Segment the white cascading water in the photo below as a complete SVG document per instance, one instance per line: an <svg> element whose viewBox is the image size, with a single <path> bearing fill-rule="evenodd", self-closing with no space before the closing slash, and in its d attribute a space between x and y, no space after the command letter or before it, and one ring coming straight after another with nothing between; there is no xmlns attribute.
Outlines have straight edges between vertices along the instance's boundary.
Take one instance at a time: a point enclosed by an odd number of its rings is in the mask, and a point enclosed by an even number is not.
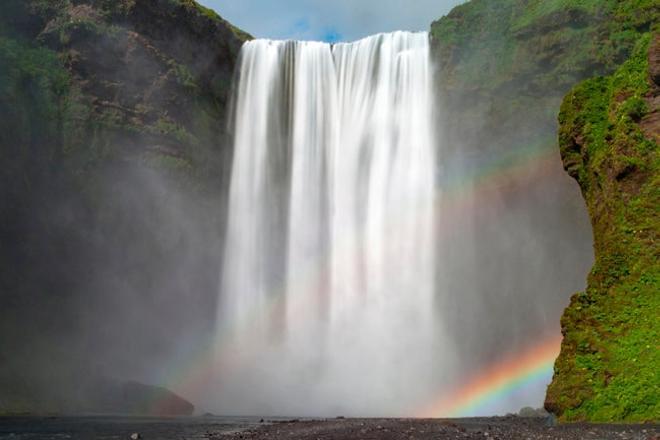
<svg viewBox="0 0 660 440"><path fill-rule="evenodd" d="M216 411L228 414L297 415L407 415L433 395L433 353L441 352L441 330L434 327L433 281L434 255L434 144L432 130L433 101L428 34L398 32L378 35L351 44L257 40L246 43L242 49L235 104L234 151L219 318L218 381Z"/></svg>

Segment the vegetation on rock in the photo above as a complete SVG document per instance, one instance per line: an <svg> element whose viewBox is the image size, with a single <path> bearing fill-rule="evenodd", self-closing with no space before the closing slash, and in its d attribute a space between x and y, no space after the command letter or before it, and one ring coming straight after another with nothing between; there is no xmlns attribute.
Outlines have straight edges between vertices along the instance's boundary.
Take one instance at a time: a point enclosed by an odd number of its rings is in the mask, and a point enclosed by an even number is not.
<svg viewBox="0 0 660 440"><path fill-rule="evenodd" d="M572 91L561 108L560 131L561 154L567 171L578 180L591 215L596 262L588 281L588 289L574 297L562 320L565 341L548 394L547 407L565 420L626 421L658 420L659 371L657 318L659 314L658 247L659 216L657 139L649 134L657 117L657 98L650 98L656 88L649 80L646 51L651 30L660 22L660 4L653 0L471 0L432 24L433 52L437 69L438 89L447 110L447 146L475 151L489 158L522 155L534 145L556 133L558 112L564 95L579 82L597 75L615 74L611 77L589 80ZM556 149L554 143L545 143L539 148ZM577 236L587 237L586 229Z"/></svg>
<svg viewBox="0 0 660 440"><path fill-rule="evenodd" d="M659 111L660 83L653 82L649 74L649 44L652 36L648 33L639 41L631 59L611 76L594 78L581 83L568 94L561 107L559 141L565 168L579 183L588 206L593 225L596 262L589 276L588 289L574 296L562 319L564 338L561 354L555 366L555 376L548 390L546 407L566 421L586 420L597 421L656 421L660 419L660 353L658 345L660 338L660 211L660 152L657 141L660 131L656 118ZM660 34L655 34L652 49L660 50Z"/></svg>
<svg viewBox="0 0 660 440"><path fill-rule="evenodd" d="M640 36L660 20L660 6L655 0L473 0L455 8L446 16L432 24L431 32L440 88L449 109L461 109L452 116L449 126L467 127L459 138L471 138L469 127L481 127L490 134L491 143L511 144L535 144L535 139L555 133L556 114L565 93L580 81L598 74L610 73L627 59Z"/></svg>
<svg viewBox="0 0 660 440"><path fill-rule="evenodd" d="M516 87L530 93L542 92L548 88L554 90L573 86L578 80L593 76L594 71L611 71L627 59L638 38L660 19L660 6L654 0L499 0L473 0L454 9L445 17L433 23L431 32L437 49L443 55L438 58L444 75L443 80L462 88L496 90L512 86L511 81L516 80Z"/></svg>

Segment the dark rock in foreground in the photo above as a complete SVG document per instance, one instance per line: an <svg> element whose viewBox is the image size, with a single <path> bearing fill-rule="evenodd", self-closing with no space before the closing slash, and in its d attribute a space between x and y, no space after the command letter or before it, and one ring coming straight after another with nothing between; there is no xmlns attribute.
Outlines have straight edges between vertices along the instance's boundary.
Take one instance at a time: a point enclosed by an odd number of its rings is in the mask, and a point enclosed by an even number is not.
<svg viewBox="0 0 660 440"><path fill-rule="evenodd" d="M191 415L194 411L194 405L172 392L164 388L160 387L146 385L135 382L127 382L121 385L121 397L120 406L132 414L155 415L161 416L170 415Z"/></svg>

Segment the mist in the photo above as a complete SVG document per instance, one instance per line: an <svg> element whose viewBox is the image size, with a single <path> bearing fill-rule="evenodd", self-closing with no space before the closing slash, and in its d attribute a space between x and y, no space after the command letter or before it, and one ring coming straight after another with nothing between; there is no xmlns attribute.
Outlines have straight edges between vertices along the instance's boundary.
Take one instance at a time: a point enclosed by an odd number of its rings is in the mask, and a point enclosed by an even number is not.
<svg viewBox="0 0 660 440"><path fill-rule="evenodd" d="M194 27L174 26L181 11L171 2L138 2L129 16L109 15L105 24L96 4L59 5L41 10L22 0L4 2L0 43L1 136L3 172L0 198L3 221L0 228L2 313L0 343L0 412L131 412L131 408L112 401L128 380L162 386L193 349L215 331L227 174L231 155L225 139L225 112L235 55L242 43L225 24L207 20ZM145 14L174 22L167 36L161 33L162 23L146 23L139 18ZM59 29L60 15L77 18L72 26ZM65 67L59 53L72 54Z"/></svg>
<svg viewBox="0 0 660 440"><path fill-rule="evenodd" d="M365 158L323 157L332 141L321 129L306 135L321 147L295 173L289 133L293 93L284 83L314 79L275 58L281 76L265 98L275 99L280 107L268 109L264 124L285 128L282 133L269 132L259 146L273 153L265 179L270 185L262 194L246 191L233 196L253 204L241 218L232 211L232 176L236 174L237 118L229 116L227 95L238 96L242 71L220 43L191 55L187 38L206 44L206 34L165 35L155 30L150 34L161 50L191 62L194 79L204 78L203 87L181 85L162 60L145 49L124 57L114 37L90 43L83 33L76 49L100 48L80 70L107 68L108 85L138 77L125 96L109 87L100 98L121 101L128 120L143 111L135 91L145 92L147 104L163 111L144 116L150 135L116 134L106 127L80 135L89 149L67 156L58 129L74 121L36 112L40 102L30 101L35 115L24 128L31 138L14 140L19 97L0 105L5 143L16 142L3 158L13 157L0 192L6 222L2 228L2 319L0 323L0 384L4 392L0 404L40 412L98 412L99 383L131 381L166 387L195 404L197 413L272 416L417 416L444 395L468 382L489 366L559 334L559 318L572 293L583 289L592 260L590 225L578 186L563 172L550 119L520 119L516 128L486 126L488 104L474 111L474 95L444 95L437 53L428 47L428 106L408 104L408 125L343 140L358 151L379 135L401 148L421 131L418 120L429 117L428 151L410 177L394 154L369 171ZM546 384L539 383L479 411L479 415L502 414L542 403ZM327 249L346 245L348 255L374 253L377 276L359 265L373 257L339 259ZM252 268L240 267L242 240L258 240L260 253L251 249ZM327 161L338 160L336 181L353 182L328 192ZM343 222L328 215L329 200L355 209ZM427 178L412 198L400 188L421 175ZM376 172L383 173L367 198L369 183L354 184ZM197 140L175 138L182 130L205 132ZM72 94L92 94L79 77ZM297 310L291 296L314 298ZM151 130L162 119L175 134ZM362 222L362 202L376 214ZM332 278L349 284L344 288L330 288ZM315 116L341 115L316 107ZM309 72L321 62L317 53L309 62ZM354 120L330 120L327 124L351 124ZM244 131L251 132L253 118L246 118ZM388 103L401 99L391 88ZM371 239L365 247L355 244L366 236ZM418 223L419 209L430 222ZM288 298L272 304L269 295ZM297 222L288 223L292 208ZM371 90L372 83L353 91ZM89 120L102 117L90 111Z"/></svg>
<svg viewBox="0 0 660 440"><path fill-rule="evenodd" d="M372 65L342 72L344 47L352 47L357 60L387 60L387 42L372 49L378 56L359 51L373 41L387 41L388 35L332 47L334 59L325 58L331 47L323 44L297 45L261 40L244 47L241 69L234 85L238 94L234 172L230 189L228 242L221 296L215 385L206 394L205 407L217 408L218 413L321 416L421 416L438 399L459 389L491 366L559 335L559 318L572 293L584 288L585 274L592 262L589 223L578 188L564 172L550 133L555 128L521 120L520 130L497 138L484 133L483 127L452 125L464 99L436 94L436 102L425 107L419 94L414 108L401 110L413 119L417 131L388 132L400 122L383 116L368 104L376 101L385 74ZM374 208L372 178L378 171L378 151L386 151L390 141L402 148L413 148L424 134L424 117L434 118L434 126L425 137L433 152L433 179L403 195L396 204ZM461 415L489 415L516 412L524 406L541 407L550 375L503 399ZM388 121L362 140L353 123L369 134L370 120L359 113L335 113L332 91L335 74L340 80L340 96L365 98L347 105ZM421 216L425 209L432 210L432 232L425 236L417 224L415 235L398 225L387 227L380 243L378 222L407 223L405 215ZM342 199L340 182L352 182L351 168L360 169L351 200ZM306 205L296 206L296 174L309 173L303 185ZM420 257L431 242L432 277L426 279ZM396 174L376 185L383 191L397 191ZM395 154L384 168L395 170L402 159ZM426 209L419 199L430 189L432 195ZM304 86L317 80L321 88L309 93ZM342 95L342 82L359 84ZM300 144L295 135L302 131L310 137ZM374 69L366 82L357 73ZM339 121L337 146L333 126ZM364 206L365 211L352 212L353 206ZM539 142L539 131L549 136ZM376 97L370 101L369 86ZM396 108L400 103L380 106Z"/></svg>
<svg viewBox="0 0 660 440"><path fill-rule="evenodd" d="M47 236L35 235L32 245L41 251L30 260L34 271L30 284L39 288L40 296L12 297L5 305L5 311L11 311L11 319L3 319L3 351L12 355L4 358L3 369L8 384L20 376L34 393L35 400L42 400L46 406L41 410L92 411L99 396L94 396L94 386L104 380L134 380L149 384L158 384L180 357L214 331L222 224L217 198L210 199L181 189L180 182L147 166L121 164L106 170L97 177L95 192L97 203L91 213L85 200L59 194L41 194L49 201L38 207L49 214L39 228L45 228ZM52 245L52 236L66 242L52 255L44 245Z"/></svg>

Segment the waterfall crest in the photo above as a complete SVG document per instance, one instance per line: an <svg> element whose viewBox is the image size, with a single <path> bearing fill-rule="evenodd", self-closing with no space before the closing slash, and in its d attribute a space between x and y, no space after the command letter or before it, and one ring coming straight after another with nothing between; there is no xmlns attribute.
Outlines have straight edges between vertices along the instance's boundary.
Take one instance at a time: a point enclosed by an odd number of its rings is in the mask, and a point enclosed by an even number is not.
<svg viewBox="0 0 660 440"><path fill-rule="evenodd" d="M442 341L433 319L435 156L432 126L433 106L428 34L398 32L378 35L353 43L335 44L257 40L244 44L236 87L234 126L234 156L230 189L227 234L218 318L220 346L219 410L230 413L285 415L406 415L429 395L433 364L431 357Z"/></svg>

